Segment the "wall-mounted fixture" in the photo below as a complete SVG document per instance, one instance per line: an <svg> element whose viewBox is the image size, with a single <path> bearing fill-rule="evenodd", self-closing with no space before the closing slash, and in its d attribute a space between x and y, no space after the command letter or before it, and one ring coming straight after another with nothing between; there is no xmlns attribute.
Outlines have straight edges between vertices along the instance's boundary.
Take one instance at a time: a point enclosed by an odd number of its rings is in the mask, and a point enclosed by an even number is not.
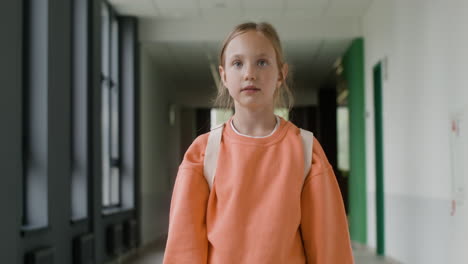
<svg viewBox="0 0 468 264"><path fill-rule="evenodd" d="M170 126L174 126L175 125L176 113L176 105L172 104L170 104L169 107L169 122Z"/></svg>

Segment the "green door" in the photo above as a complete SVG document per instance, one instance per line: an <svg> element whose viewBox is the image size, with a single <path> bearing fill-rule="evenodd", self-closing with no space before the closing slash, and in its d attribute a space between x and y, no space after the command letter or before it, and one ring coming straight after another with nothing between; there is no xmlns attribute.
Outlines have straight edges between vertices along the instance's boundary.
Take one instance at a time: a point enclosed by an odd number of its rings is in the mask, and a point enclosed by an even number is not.
<svg viewBox="0 0 468 264"><path fill-rule="evenodd" d="M375 126L375 145L376 179L376 223L377 245L377 254L382 256L385 255L385 246L384 209L384 175L383 142L383 129L382 106L382 72L381 61L374 66L373 71L374 100Z"/></svg>

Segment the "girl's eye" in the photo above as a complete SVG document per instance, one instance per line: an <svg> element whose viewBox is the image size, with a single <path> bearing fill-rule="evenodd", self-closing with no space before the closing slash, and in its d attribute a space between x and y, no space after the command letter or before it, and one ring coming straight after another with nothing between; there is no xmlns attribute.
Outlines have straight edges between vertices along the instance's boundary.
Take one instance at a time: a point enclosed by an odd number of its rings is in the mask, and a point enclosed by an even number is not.
<svg viewBox="0 0 468 264"><path fill-rule="evenodd" d="M242 66L242 63L239 61L234 61L232 64L233 66L238 67Z"/></svg>
<svg viewBox="0 0 468 264"><path fill-rule="evenodd" d="M269 63L265 60L259 60L258 63L259 66L267 66L268 64Z"/></svg>

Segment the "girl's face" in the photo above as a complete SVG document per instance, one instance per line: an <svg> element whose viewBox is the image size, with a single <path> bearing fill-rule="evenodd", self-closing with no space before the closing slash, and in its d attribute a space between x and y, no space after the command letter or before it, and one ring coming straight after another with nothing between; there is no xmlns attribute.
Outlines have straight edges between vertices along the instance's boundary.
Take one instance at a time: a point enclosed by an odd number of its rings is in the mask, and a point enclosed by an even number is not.
<svg viewBox="0 0 468 264"><path fill-rule="evenodd" d="M252 30L239 35L232 39L225 49L224 54L225 61L224 65L219 66L219 70L223 84L227 87L231 96L234 100L236 108L240 106L252 109L267 107L274 107L274 96L275 90L279 88L283 79L278 69L275 51L270 41L261 33ZM285 64L282 70L283 74L282 76L286 77L287 71L287 65Z"/></svg>

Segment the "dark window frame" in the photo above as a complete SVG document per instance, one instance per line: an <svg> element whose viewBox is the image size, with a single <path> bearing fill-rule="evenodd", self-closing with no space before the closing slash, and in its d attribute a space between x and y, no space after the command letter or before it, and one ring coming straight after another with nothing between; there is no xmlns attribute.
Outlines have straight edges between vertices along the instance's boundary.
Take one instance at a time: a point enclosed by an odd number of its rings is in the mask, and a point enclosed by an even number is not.
<svg viewBox="0 0 468 264"><path fill-rule="evenodd" d="M71 68L71 87L72 91L70 100L71 110L71 115L70 144L71 148L70 152L71 170L71 203L70 218L73 223L87 219L90 213L89 199L90 187L90 157L89 153L90 147L90 107L91 68L90 52L91 48L90 34L91 30L91 23L90 19L91 7L89 0L72 0L72 4L71 23L72 27L71 34L71 49L72 53Z"/></svg>
<svg viewBox="0 0 468 264"><path fill-rule="evenodd" d="M122 97L120 63L120 43L119 39L120 29L120 21L115 12L109 4L104 2L102 5L102 12L106 12L107 16L103 16L101 37L106 38L106 41L102 40L102 67L101 76L102 108L103 148L103 157L102 198L102 205L105 210L110 210L122 207L122 163L121 159L122 155L122 137L121 133L122 129ZM113 100L114 95L118 98ZM117 144L116 149L112 147ZM108 122L106 127L104 122ZM117 173L115 177L113 171ZM105 108L107 105L107 113ZM117 101L117 106L114 105ZM105 163L108 159L108 164ZM107 103L103 100L107 100Z"/></svg>

